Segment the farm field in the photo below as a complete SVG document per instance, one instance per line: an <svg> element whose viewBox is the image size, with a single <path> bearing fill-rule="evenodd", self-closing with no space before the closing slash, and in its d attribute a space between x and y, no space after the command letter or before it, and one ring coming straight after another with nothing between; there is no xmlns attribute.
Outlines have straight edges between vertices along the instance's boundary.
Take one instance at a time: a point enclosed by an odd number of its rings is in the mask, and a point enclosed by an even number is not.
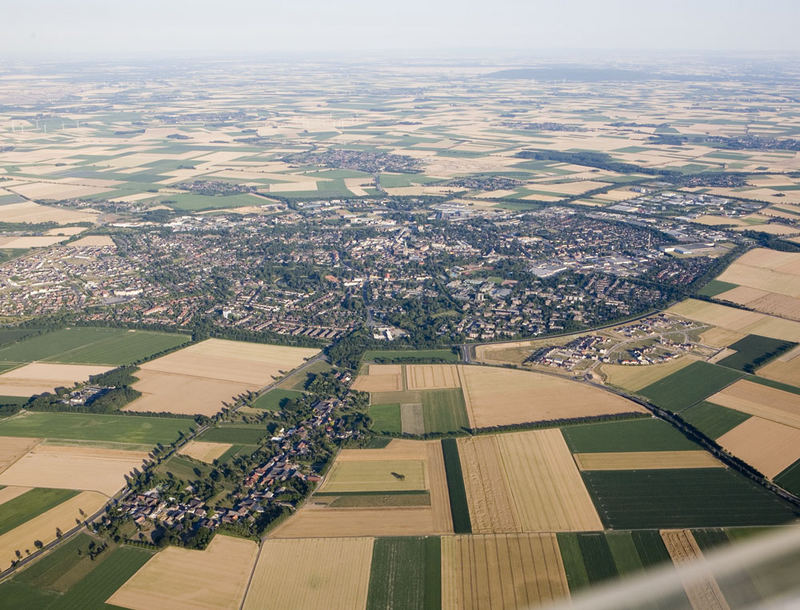
<svg viewBox="0 0 800 610"><path fill-rule="evenodd" d="M11 485L55 488L68 487L72 489L94 491L111 496L125 485L124 475L139 467L147 456L147 452L135 451L125 451L105 448L40 444L16 462L0 475L0 485Z"/></svg>
<svg viewBox="0 0 800 610"><path fill-rule="evenodd" d="M714 326L727 332L728 338L724 346L743 337L748 334L755 334L788 341L800 342L800 322L785 319L757 312L744 310L713 303L691 299L687 299L669 308L666 312ZM711 329L716 336L721 334L718 329Z"/></svg>
<svg viewBox="0 0 800 610"><path fill-rule="evenodd" d="M647 398L659 407L674 412L679 412L699 402L740 378L743 374L729 368L698 361L652 384L641 389L638 393Z"/></svg>
<svg viewBox="0 0 800 610"><path fill-rule="evenodd" d="M566 426L561 429L568 446L573 453L625 452L670 451L690 451L697 450L698 446L689 440L669 424L661 420L652 417L621 421L604 422Z"/></svg>
<svg viewBox="0 0 800 610"><path fill-rule="evenodd" d="M181 448L178 453L207 463L211 463L216 459L220 458L224 454L233 446L229 443L222 443L208 442L192 440Z"/></svg>
<svg viewBox="0 0 800 610"><path fill-rule="evenodd" d="M780 356L763 366L759 368L757 372L758 376L791 385L800 386L800 347L798 347Z"/></svg>
<svg viewBox="0 0 800 610"><path fill-rule="evenodd" d="M491 367L469 366L459 366L470 425L475 428L484 428L540 421L575 418L606 414L644 412L643 407L611 393L583 384L544 374ZM502 407L498 406L496 395L498 387L504 389Z"/></svg>
<svg viewBox="0 0 800 610"><path fill-rule="evenodd" d="M222 424L208 430L202 434L199 440L203 442L224 443L250 445L254 445L267 435L266 427L259 425L235 424Z"/></svg>
<svg viewBox="0 0 800 610"><path fill-rule="evenodd" d="M34 447L38 443L40 439L34 438L0 437L0 474Z"/></svg>
<svg viewBox="0 0 800 610"><path fill-rule="evenodd" d="M15 551L27 549L34 550L34 540L40 540L44 545L55 539L57 529L66 532L75 526L75 519L81 519L85 516L91 515L104 505L107 499L104 495L94 492L84 491L35 516L0 536L0 565L9 564L15 557ZM23 494L17 499L25 498Z"/></svg>
<svg viewBox="0 0 800 610"><path fill-rule="evenodd" d="M67 489L34 489L22 487L23 493L19 494L0 505L0 535L10 531L31 519L75 496L78 492ZM14 488L6 487L3 491Z"/></svg>
<svg viewBox="0 0 800 610"><path fill-rule="evenodd" d="M692 607L701 608L727 608L728 605L722 592L714 577L709 574L705 575L699 569L695 575L684 577L683 586ZM676 566L702 558L703 554L690 530L665 530L660 533L668 551Z"/></svg>
<svg viewBox="0 0 800 610"><path fill-rule="evenodd" d="M709 402L745 413L756 416L789 426L800 428L800 395L743 379L708 398Z"/></svg>
<svg viewBox="0 0 800 610"><path fill-rule="evenodd" d="M800 458L800 429L795 428L757 417L751 417L744 422L740 424L717 439L719 445L757 469L767 477L772 479L794 463Z"/></svg>
<svg viewBox="0 0 800 610"><path fill-rule="evenodd" d="M247 587L248 579L258 553L258 547L254 542L217 534L204 551L169 547L156 554L126 582L108 598L107 603L133 609L149 610L155 608L189 609L194 608L239 608Z"/></svg>
<svg viewBox="0 0 800 610"><path fill-rule="evenodd" d="M569 593L567 581L556 536L549 534L511 534L442 536L442 609L481 608L526 608L567 597Z"/></svg>
<svg viewBox="0 0 800 610"><path fill-rule="evenodd" d="M290 347L212 339L208 339L144 364L136 375L141 380L132 386L144 395L126 406L126 411L173 412L171 413L213 415L221 409L223 403L246 391L255 391L303 363L307 359L319 353L316 349Z"/></svg>
<svg viewBox="0 0 800 610"><path fill-rule="evenodd" d="M434 349L430 350L368 350L364 352L363 359L366 362L373 362L387 364L399 364L423 361L454 363L459 362L459 355L450 350L440 349Z"/></svg>
<svg viewBox="0 0 800 610"><path fill-rule="evenodd" d="M663 451L625 452L577 453L573 455L579 470L649 470L672 469L711 468L722 468L723 464L707 452L699 450L697 451L679 451L669 452Z"/></svg>
<svg viewBox="0 0 800 610"><path fill-rule="evenodd" d="M666 363L644 366L632 366L605 364L600 368L606 378L604 383L619 387L632 392L636 392L690 365L695 359L689 356L682 356Z"/></svg>
<svg viewBox="0 0 800 610"><path fill-rule="evenodd" d="M403 424L400 404L383 404L381 405L373 405L369 407L368 414L371 419L371 428L377 432L400 433L403 431Z"/></svg>
<svg viewBox="0 0 800 610"><path fill-rule="evenodd" d="M195 423L187 419L132 416L65 413L28 412L19 414L0 422L0 436L28 437L69 440L109 441L153 446L157 443L169 444L177 438L179 431L187 431Z"/></svg>
<svg viewBox="0 0 800 610"><path fill-rule="evenodd" d="M411 610L422 610L428 608L439 608L441 604L441 543L438 537L397 537L374 539L366 610L376 610L388 608L399 608Z"/></svg>
<svg viewBox="0 0 800 610"><path fill-rule="evenodd" d="M366 608L373 551L373 538L332 538L318 539L310 538L293 540L268 540L263 543L243 605L243 610L253 610L268 607L303 610L354 610Z"/></svg>
<svg viewBox="0 0 800 610"><path fill-rule="evenodd" d="M771 360L778 357L796 347L796 343L755 335L749 335L727 347L737 352L717 362L721 365L752 373L761 366L766 364Z"/></svg>
<svg viewBox="0 0 800 610"><path fill-rule="evenodd" d="M15 396L29 396L46 392L52 392L57 387L71 387L76 383L88 381L89 377L108 371L110 367L94 365L57 364L33 362L0 374L0 395Z"/></svg>
<svg viewBox="0 0 800 610"><path fill-rule="evenodd" d="M309 498L304 506L270 533L270 538L292 538L346 536L395 536L436 534L452 532L452 526L444 461L439 442L433 441L415 441L394 439L386 447L379 449L345 449L340 451L327 477L318 491ZM422 502L422 493L428 493L428 502ZM408 477L399 480L392 472Z"/></svg>
<svg viewBox="0 0 800 610"><path fill-rule="evenodd" d="M505 528L515 527L513 531L533 532L540 531L582 531L603 529L599 516L586 489L567 445L558 429L536 431L459 439L459 454L463 446L462 469L474 532L495 532Z"/></svg>
<svg viewBox="0 0 800 610"><path fill-rule="evenodd" d="M288 400L296 399L302 396L302 392L294 390L287 390L276 388L262 395L253 403L253 407L259 409L264 409L270 411L279 411L282 407L282 403Z"/></svg>
<svg viewBox="0 0 800 610"><path fill-rule="evenodd" d="M461 387L458 368L450 365L405 365L404 370L407 390L429 390Z"/></svg>
<svg viewBox="0 0 800 610"><path fill-rule="evenodd" d="M796 512L787 504L759 486L728 469L701 469L622 471L584 471L582 475L600 513L605 527L616 529L707 527L716 526L772 525L788 522L796 517Z"/></svg>
<svg viewBox="0 0 800 610"><path fill-rule="evenodd" d="M150 331L92 327L76 327L53 331L24 339L0 349L0 362L23 363L38 361L44 361L68 364L96 364L114 366L134 363L158 353L178 346L191 340L187 335Z"/></svg>
<svg viewBox="0 0 800 610"><path fill-rule="evenodd" d="M707 402L702 402L680 413L681 417L711 439L717 439L750 418L749 414L744 413Z"/></svg>

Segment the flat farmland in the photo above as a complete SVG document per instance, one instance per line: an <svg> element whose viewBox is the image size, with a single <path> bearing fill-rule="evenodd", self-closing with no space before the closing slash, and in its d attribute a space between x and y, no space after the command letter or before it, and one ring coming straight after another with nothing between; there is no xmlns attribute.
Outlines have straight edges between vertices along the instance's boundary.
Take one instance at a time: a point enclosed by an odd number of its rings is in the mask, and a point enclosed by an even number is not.
<svg viewBox="0 0 800 610"><path fill-rule="evenodd" d="M219 458L229 450L233 446L228 443L205 442L193 440L177 450L179 454L185 455L203 462L210 463Z"/></svg>
<svg viewBox="0 0 800 610"><path fill-rule="evenodd" d="M248 390L255 391L260 387L255 384L243 384L239 382L177 374L145 369L141 369L135 373L138 381L132 386L143 395L122 408L127 412L151 412L155 413L166 412L187 415L198 414L212 416L222 409L223 403L232 404L237 396Z"/></svg>
<svg viewBox="0 0 800 610"><path fill-rule="evenodd" d="M791 385L800 386L800 347L799 347L773 360L758 370L757 374L762 377Z"/></svg>
<svg viewBox="0 0 800 610"><path fill-rule="evenodd" d="M192 550L174 547L168 547L154 556L108 599L107 603L137 610L163 609L222 608L235 609L239 608L246 591L249 575L258 555L258 546L252 541L217 534L205 550Z"/></svg>
<svg viewBox="0 0 800 610"><path fill-rule="evenodd" d="M702 570L698 570L690 576L685 574L683 581L684 589L693 608L715 609L724 610L729 607L722 592L713 576L709 573L704 574ZM703 558L703 554L690 530L662 530L661 536L670 555L676 566L693 561Z"/></svg>
<svg viewBox="0 0 800 610"><path fill-rule="evenodd" d="M4 471L11 465L31 450L35 445L39 443L40 439L36 438L4 437L0 437L0 474Z"/></svg>
<svg viewBox="0 0 800 610"><path fill-rule="evenodd" d="M668 308L667 312L717 327L730 332L732 337L736 340L747 334L756 334L769 337L796 342L800 342L800 322L789 320L760 313L692 299L688 299Z"/></svg>
<svg viewBox="0 0 800 610"><path fill-rule="evenodd" d="M427 488L425 477L425 460L372 460L370 461L337 461L329 472L319 492L333 493L342 492L358 492L423 490Z"/></svg>
<svg viewBox="0 0 800 610"><path fill-rule="evenodd" d="M736 342L729 345L729 349L734 350L735 353L717 362L721 365L752 373L756 368L785 353L798 345L795 343L751 334Z"/></svg>
<svg viewBox="0 0 800 610"><path fill-rule="evenodd" d="M719 276L718 280L754 289L762 293L746 296L743 303L756 310L796 319L800 316L800 253L782 252L761 248L757 248L746 253L736 260ZM770 300L770 295L763 293L774 293L788 298ZM723 299L736 289L727 293L723 293L717 296Z"/></svg>
<svg viewBox="0 0 800 610"><path fill-rule="evenodd" d="M747 420L751 415L707 402L702 402L680 413L682 418L711 439L717 439Z"/></svg>
<svg viewBox="0 0 800 610"><path fill-rule="evenodd" d="M569 447L575 453L670 451L686 451L697 450L698 446L689 440L669 424L656 418L641 418L627 421L604 422L563 427L562 432Z"/></svg>
<svg viewBox="0 0 800 610"><path fill-rule="evenodd" d="M394 538L379 538L374 541L370 574L369 591L366 604L367 610L378 610L392 608L401 608L405 610L423 610L427 608L439 608L441 604L441 544L439 537L396 537Z"/></svg>
<svg viewBox="0 0 800 610"><path fill-rule="evenodd" d="M708 398L709 402L796 428L800 428L800 395L746 380L741 380Z"/></svg>
<svg viewBox="0 0 800 610"><path fill-rule="evenodd" d="M757 417L751 417L717 439L718 444L737 457L745 461L771 479L783 471L800 458L800 429L795 428Z"/></svg>
<svg viewBox="0 0 800 610"><path fill-rule="evenodd" d="M728 368L698 361L656 382L641 389L638 393L645 397L658 406L673 412L679 412L699 402L740 378L742 373Z"/></svg>
<svg viewBox="0 0 800 610"><path fill-rule="evenodd" d="M482 428L558 419L565 419L617 413L644 412L644 408L619 396L588 385L544 374L491 367L458 365L471 427ZM503 400L498 402L498 391L502 387Z"/></svg>
<svg viewBox="0 0 800 610"><path fill-rule="evenodd" d="M460 388L461 384L458 371L458 367L454 365L405 365L405 376L407 383L407 388L411 390L426 390L452 388Z"/></svg>
<svg viewBox="0 0 800 610"><path fill-rule="evenodd" d="M639 366L632 366L605 364L601 369L606 378L605 382L610 385L616 386L632 392L636 392L651 384L680 370L691 364L695 359L689 356L683 356L662 364Z"/></svg>
<svg viewBox="0 0 800 610"><path fill-rule="evenodd" d="M35 487L58 488L66 487L78 490L96 491L111 496L125 485L124 476L135 468L139 468L147 456L146 452L75 446L62 446L47 444L40 444L16 462L0 475L0 485L21 485Z"/></svg>
<svg viewBox="0 0 800 610"><path fill-rule="evenodd" d="M29 396L45 392L51 392L57 387L72 387L75 383L88 381L89 377L108 371L111 367L92 365L57 364L50 363L34 362L6 372L0 375L0 395L13 396Z"/></svg>
<svg viewBox="0 0 800 610"><path fill-rule="evenodd" d="M289 610L357 610L366 608L373 551L373 538L334 538L312 539L268 540L263 543L243 605L243 610L250 610L271 607Z"/></svg>
<svg viewBox="0 0 800 610"><path fill-rule="evenodd" d="M92 514L105 504L107 497L99 493L86 491L73 496L5 533L0 536L0 563L10 563L15 557L15 551L27 549L34 550L33 542L39 539L42 543L47 544L56 538L56 529L66 532L76 525L75 519L81 519Z"/></svg>
<svg viewBox="0 0 800 610"><path fill-rule="evenodd" d="M715 459L709 452L699 451L681 451L667 452L661 451L639 452L624 452L578 453L573 456L580 470L643 470L693 468L722 468L723 464Z"/></svg>
<svg viewBox="0 0 800 610"><path fill-rule="evenodd" d="M106 441L147 445L151 446L159 443L168 444L176 439L180 431L187 432L194 422L187 419L67 413L28 412L18 414L0 422L0 435L6 436L42 438L69 440Z"/></svg>
<svg viewBox="0 0 800 610"><path fill-rule="evenodd" d="M569 590L557 540L554 534L511 534L446 536L442 538L442 609L481 608L525 608L569 597Z"/></svg>
<svg viewBox="0 0 800 610"><path fill-rule="evenodd" d="M756 484L728 469L707 469L619 471L584 471L582 474L607 529L673 528L750 525L769 525L785 523L795 518L796 513L789 505Z"/></svg>
<svg viewBox="0 0 800 610"><path fill-rule="evenodd" d="M24 492L15 494L15 497L7 499L0 507L0 534L4 534L23 524L33 518L45 512L75 496L78 492L67 489L40 489L20 488Z"/></svg>
<svg viewBox="0 0 800 610"><path fill-rule="evenodd" d="M364 375L359 375L353 385L353 389L366 392L390 392L401 391L405 389L403 371L402 365L386 364L388 365L376 364L367 364L368 374Z"/></svg>

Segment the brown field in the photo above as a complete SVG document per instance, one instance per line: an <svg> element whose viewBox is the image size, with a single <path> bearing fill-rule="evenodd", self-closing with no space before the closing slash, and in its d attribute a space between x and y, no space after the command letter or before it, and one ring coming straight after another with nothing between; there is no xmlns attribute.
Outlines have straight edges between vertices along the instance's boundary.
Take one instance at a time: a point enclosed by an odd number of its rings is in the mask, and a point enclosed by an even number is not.
<svg viewBox="0 0 800 610"><path fill-rule="evenodd" d="M384 449L346 449L339 452L333 468L350 462L362 469L364 464L375 463L379 465L407 461L413 463L423 462L424 484L430 495L430 506L372 508L331 508L326 501L317 501L313 495L299 511L271 532L270 538L297 538L310 537L408 535L437 534L452 532L452 525L444 464L440 443L436 441L415 441L395 439ZM327 480L320 491L327 491L331 489Z"/></svg>
<svg viewBox="0 0 800 610"><path fill-rule="evenodd" d="M91 365L57 364L34 362L9 371L0 375L0 395L15 396L28 396L44 392L51 392L57 387L71 387L77 382L83 382L88 380L89 376L99 374L109 370L113 367Z"/></svg>
<svg viewBox="0 0 800 610"><path fill-rule="evenodd" d="M211 416L220 411L223 402L232 403L234 397L248 390L254 391L261 387L255 384L246 384L231 381L161 372L142 368L136 374L139 380L132 387L141 392L142 396L125 406L123 411L144 412L165 412L185 414L199 414Z"/></svg>
<svg viewBox="0 0 800 610"><path fill-rule="evenodd" d="M403 371L401 365L383 365L369 364L367 375L359 375L353 384L353 389L368 392L386 392L401 391L404 389L403 382Z"/></svg>
<svg viewBox="0 0 800 610"><path fill-rule="evenodd" d="M442 538L442 608L455 610L486 608L519 609L528 608L570 596L567 581L556 536L551 534L524 534L448 536Z"/></svg>
<svg viewBox="0 0 800 610"><path fill-rule="evenodd" d="M706 573L701 566L696 565L696 569L692 573L690 577L686 577L683 583L685 591L693 608L707 610L728 610L729 607L714 577L710 572ZM661 536L670 555L675 565L702 559L703 554L690 530L661 530Z"/></svg>
<svg viewBox="0 0 800 610"><path fill-rule="evenodd" d="M439 389L451 388L457 388L461 387L458 372L458 367L455 365L435 365L406 365L405 368L407 384L409 390Z"/></svg>
<svg viewBox="0 0 800 610"><path fill-rule="evenodd" d="M36 550L32 542L39 540L47 544L56 538L56 527L64 533L76 525L75 518L81 519L86 515L92 515L105 504L107 497L95 492L85 491L72 498L0 536L0 565L9 564L15 557L15 551L19 550L24 553L25 549Z"/></svg>
<svg viewBox="0 0 800 610"><path fill-rule="evenodd" d="M768 314L793 320L800 320L800 298L780 294L768 293L761 297L745 303L749 307Z"/></svg>
<svg viewBox="0 0 800 610"><path fill-rule="evenodd" d="M700 338L701 343L710 347L723 348L745 337L747 333L741 333L718 327L714 327L701 333Z"/></svg>
<svg viewBox="0 0 800 610"><path fill-rule="evenodd" d="M752 417L717 439L717 443L761 472L771 479L780 473L800 458L800 430L795 428L758 417Z"/></svg>
<svg viewBox="0 0 800 610"><path fill-rule="evenodd" d="M20 249L48 247L65 240L69 237L63 236L23 236L13 237L0 238L0 248Z"/></svg>
<svg viewBox="0 0 800 610"><path fill-rule="evenodd" d="M407 403L400 405L401 415L401 429L404 434L423 435L425 431L423 409L423 405L419 403Z"/></svg>
<svg viewBox="0 0 800 610"><path fill-rule="evenodd" d="M669 308L667 312L708 324L742 335L751 334L758 334L774 338L800 342L800 322L779 318L756 312L747 311L707 302L688 299ZM710 330L702 335L708 335Z"/></svg>
<svg viewBox="0 0 800 610"><path fill-rule="evenodd" d="M84 446L64 446L45 444L40 444L9 467L0 476L0 485L75 489L100 492L110 497L125 485L124 475L136 467L140 467L148 453L140 451L126 451Z"/></svg>
<svg viewBox="0 0 800 610"><path fill-rule="evenodd" d="M90 235L77 240L68 244L71 247L94 247L115 246L115 244L109 235Z"/></svg>
<svg viewBox="0 0 800 610"><path fill-rule="evenodd" d="M465 400L471 426L478 428L566 418L573 418L604 414L628 412L644 412L644 408L619 396L588 385L549 375L533 372L487 367L458 365L463 384ZM502 387L503 401L498 401L498 391Z"/></svg>
<svg viewBox="0 0 800 610"><path fill-rule="evenodd" d="M227 443L206 442L193 440L188 443L178 450L178 453L207 463L211 463L225 453L232 445Z"/></svg>
<svg viewBox="0 0 800 610"><path fill-rule="evenodd" d="M574 455L579 470L643 470L666 469L707 468L724 467L722 463L718 461L710 454L704 451L699 450L695 451L663 451L641 452L578 453Z"/></svg>
<svg viewBox="0 0 800 610"><path fill-rule="evenodd" d="M697 360L689 356L682 356L666 363L646 366L631 366L604 364L601 369L606 378L606 383L613 385L635 392L687 366Z"/></svg>
<svg viewBox="0 0 800 610"><path fill-rule="evenodd" d="M41 441L41 439L35 438L9 437L0 437L0 473L4 472L6 469L27 453Z"/></svg>
<svg viewBox="0 0 800 610"><path fill-rule="evenodd" d="M758 369L757 375L792 385L800 386L800 345L798 347L783 355L764 366Z"/></svg>
<svg viewBox="0 0 800 610"><path fill-rule="evenodd" d="M243 606L244 610L268 608L279 608L283 610L358 610L366 607L371 567L373 538L326 538L322 539L266 540L263 544Z"/></svg>
<svg viewBox="0 0 800 610"><path fill-rule="evenodd" d="M425 460L371 460L369 461L337 461L326 476L320 491L332 493L339 492L358 492L423 490L427 488L425 477Z"/></svg>
<svg viewBox="0 0 800 610"><path fill-rule="evenodd" d="M99 213L92 210L76 210L40 205L36 203L27 201L21 203L9 204L0 206L0 222L22 222L34 224L49 222L54 222L58 224L69 224L79 222L96 222Z"/></svg>
<svg viewBox="0 0 800 610"><path fill-rule="evenodd" d="M204 551L168 547L154 556L108 599L105 603L137 610L149 610L162 609L189 610L198 608L213 609L219 608L238 609L245 595L250 574L258 554L258 545L252 541L217 534Z"/></svg>
<svg viewBox="0 0 800 610"><path fill-rule="evenodd" d="M16 186L9 190L11 190L29 199L52 200L58 200L89 196L110 190L108 187L86 186L71 184L64 182L35 182L24 185Z"/></svg>
<svg viewBox="0 0 800 610"><path fill-rule="evenodd" d="M31 487L7 486L0 490L0 505L13 499L25 493L31 489Z"/></svg>
<svg viewBox="0 0 800 610"><path fill-rule="evenodd" d="M739 380L707 399L710 402L792 427L800 429L800 395L787 392L745 380Z"/></svg>
<svg viewBox="0 0 800 610"><path fill-rule="evenodd" d="M719 296L740 303L739 298L753 297L743 302L760 311L767 311L758 305L762 305L771 309L768 313L790 314L793 319L800 317L800 280L800 253L781 252L759 248L746 253L729 266L718 278L720 280L759 290L762 294L744 291L744 295L737 293L736 289ZM769 299L767 293L776 293L785 297L782 299Z"/></svg>

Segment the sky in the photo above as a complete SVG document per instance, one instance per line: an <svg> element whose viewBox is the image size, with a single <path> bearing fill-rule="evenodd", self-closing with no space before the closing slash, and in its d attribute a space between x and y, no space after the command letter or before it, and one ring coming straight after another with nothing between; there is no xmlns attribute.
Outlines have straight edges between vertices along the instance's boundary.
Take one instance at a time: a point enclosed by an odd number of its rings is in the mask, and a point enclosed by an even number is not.
<svg viewBox="0 0 800 610"><path fill-rule="evenodd" d="M0 61L177 57L231 57L278 54L367 55L378 52L417 54L476 51L554 52L574 50L767 52L800 53L800 36L796 35L800 17L800 0L361 0L0 0Z"/></svg>

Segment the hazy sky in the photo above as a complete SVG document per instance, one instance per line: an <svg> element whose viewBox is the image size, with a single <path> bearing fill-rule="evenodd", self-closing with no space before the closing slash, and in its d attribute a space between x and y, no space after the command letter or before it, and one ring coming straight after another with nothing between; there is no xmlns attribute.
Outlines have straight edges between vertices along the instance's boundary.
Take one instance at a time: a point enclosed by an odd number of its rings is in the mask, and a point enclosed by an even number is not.
<svg viewBox="0 0 800 610"><path fill-rule="evenodd" d="M451 0L152 0L0 0L0 59L68 59L92 56L103 58L170 55L223 56L253 54L390 50L425 51L501 49L526 51L574 49L773 51L800 51L800 0Z"/></svg>

